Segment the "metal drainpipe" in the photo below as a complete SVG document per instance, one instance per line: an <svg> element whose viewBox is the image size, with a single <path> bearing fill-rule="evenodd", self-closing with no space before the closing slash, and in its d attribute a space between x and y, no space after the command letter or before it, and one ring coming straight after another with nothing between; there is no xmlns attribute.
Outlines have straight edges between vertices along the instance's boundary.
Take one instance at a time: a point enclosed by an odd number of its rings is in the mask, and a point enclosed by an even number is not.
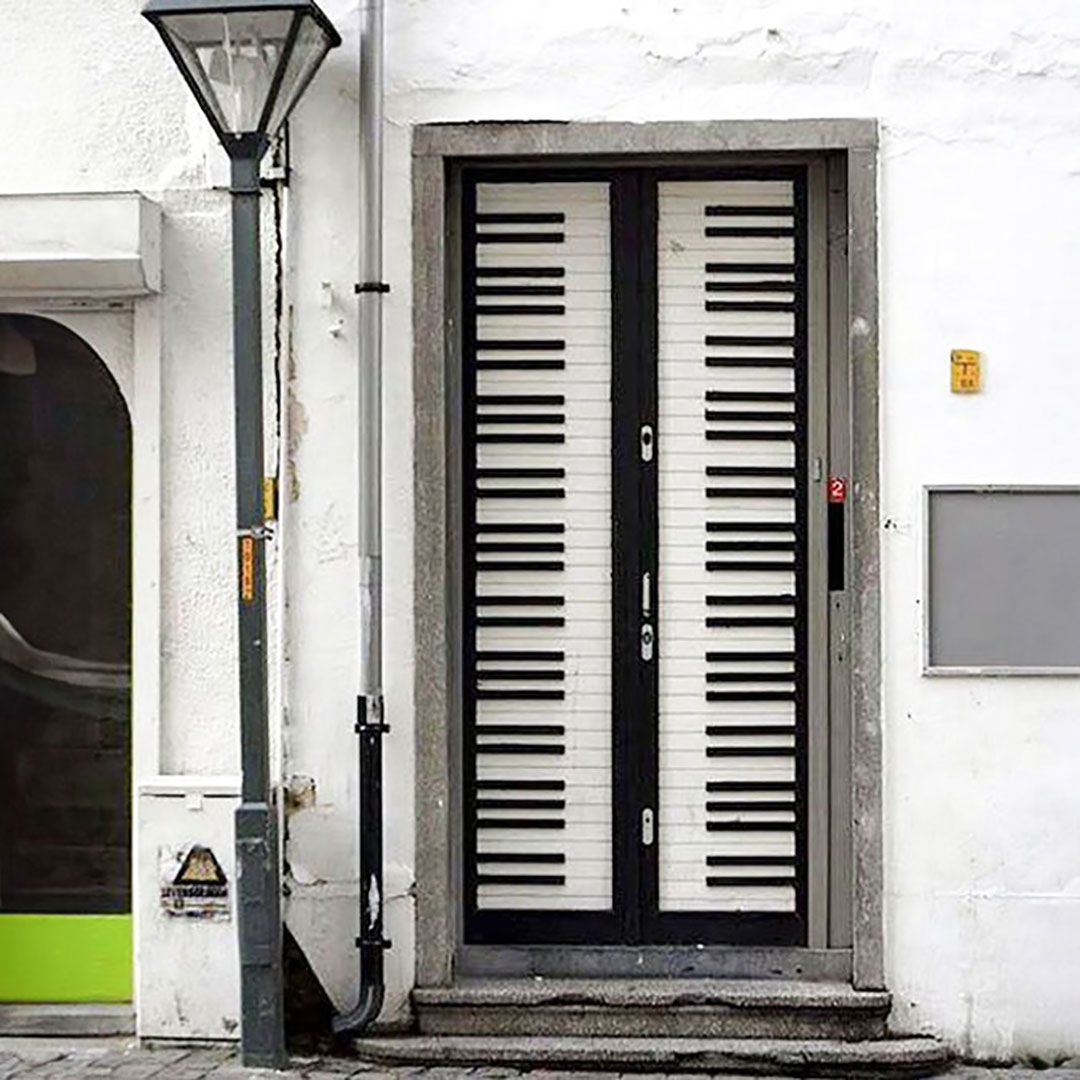
<svg viewBox="0 0 1080 1080"><path fill-rule="evenodd" d="M360 933L356 943L359 950L360 990L356 1007L332 1020L336 1034L360 1033L378 1016L384 1000L383 955L389 943L383 939L382 822L382 736L389 730L384 721L382 674L381 458L382 295L390 289L382 280L383 56L384 49L383 0L368 0L364 10L360 54L360 204L359 327L360 343L359 438L360 464L359 481L360 685L356 729L359 739L359 820Z"/></svg>

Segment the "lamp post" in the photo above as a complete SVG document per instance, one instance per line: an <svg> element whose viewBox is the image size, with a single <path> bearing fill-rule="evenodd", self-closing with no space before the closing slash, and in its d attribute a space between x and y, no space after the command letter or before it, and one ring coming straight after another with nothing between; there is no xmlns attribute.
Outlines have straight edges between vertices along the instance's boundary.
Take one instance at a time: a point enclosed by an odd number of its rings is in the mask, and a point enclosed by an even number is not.
<svg viewBox="0 0 1080 1080"><path fill-rule="evenodd" d="M239 568L238 601L242 794L235 822L242 1013L241 1042L244 1065L280 1068L285 1062L280 897L277 818L271 802L266 658L265 543L267 536L262 497L263 455L261 288L259 238L260 160L330 49L340 44L340 35L312 0L149 0L142 13L155 26L229 156L231 163L236 485Z"/></svg>

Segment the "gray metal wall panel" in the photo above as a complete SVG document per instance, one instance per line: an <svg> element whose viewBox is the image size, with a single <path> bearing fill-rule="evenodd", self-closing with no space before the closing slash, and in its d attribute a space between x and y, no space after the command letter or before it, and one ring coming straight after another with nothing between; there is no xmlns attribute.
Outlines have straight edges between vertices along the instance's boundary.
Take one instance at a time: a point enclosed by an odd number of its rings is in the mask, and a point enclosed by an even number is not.
<svg viewBox="0 0 1080 1080"><path fill-rule="evenodd" d="M930 668L1043 668L1080 667L1080 490L1017 489L930 490L928 512L928 659Z"/></svg>

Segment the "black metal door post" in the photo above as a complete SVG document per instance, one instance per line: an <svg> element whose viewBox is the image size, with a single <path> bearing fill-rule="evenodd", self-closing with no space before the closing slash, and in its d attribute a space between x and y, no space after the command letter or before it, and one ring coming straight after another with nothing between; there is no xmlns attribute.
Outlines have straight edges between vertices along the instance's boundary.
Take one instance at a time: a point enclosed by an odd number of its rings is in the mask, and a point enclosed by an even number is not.
<svg viewBox="0 0 1080 1080"><path fill-rule="evenodd" d="M236 853L242 1013L241 1040L243 1063L248 1066L279 1068L285 1065L281 915L276 811L271 801L267 678L265 526L262 497L264 462L262 368L259 160L265 146L253 139L249 151L231 155L236 490L239 568L238 609L242 799L236 814Z"/></svg>

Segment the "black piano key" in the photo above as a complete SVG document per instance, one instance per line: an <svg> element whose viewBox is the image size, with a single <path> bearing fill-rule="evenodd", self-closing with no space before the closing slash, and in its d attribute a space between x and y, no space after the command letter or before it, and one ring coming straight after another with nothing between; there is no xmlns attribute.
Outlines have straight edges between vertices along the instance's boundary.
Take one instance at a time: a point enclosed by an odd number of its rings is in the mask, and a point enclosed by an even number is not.
<svg viewBox="0 0 1080 1080"><path fill-rule="evenodd" d="M796 527L794 522L719 522L711 521L706 523L706 531L714 533L727 532L792 532Z"/></svg>
<svg viewBox="0 0 1080 1080"><path fill-rule="evenodd" d="M560 553L565 552L565 544L561 541L486 541L475 543L475 551L483 553Z"/></svg>
<svg viewBox="0 0 1080 1080"><path fill-rule="evenodd" d="M751 737L780 735L785 736L790 736L794 734L794 728L791 724L780 725L731 724L733 725L707 725L705 734L710 737Z"/></svg>
<svg viewBox="0 0 1080 1080"><path fill-rule="evenodd" d="M785 238L794 237L796 231L790 226L707 226L704 231L706 238Z"/></svg>
<svg viewBox="0 0 1080 1080"><path fill-rule="evenodd" d="M795 347L795 338L788 336L729 335L710 335L705 336L705 345L711 347L723 347L727 346L772 347L786 346Z"/></svg>
<svg viewBox="0 0 1080 1080"><path fill-rule="evenodd" d="M565 809L566 799L532 799L480 798L476 800L477 810L490 809L530 809L561 810Z"/></svg>
<svg viewBox="0 0 1080 1080"><path fill-rule="evenodd" d="M713 867L735 866L742 867L754 866L773 867L796 866L795 856L753 855L744 856L728 855L708 855L706 859L706 866Z"/></svg>
<svg viewBox="0 0 1080 1080"><path fill-rule="evenodd" d="M488 743L476 742L475 747L476 754L496 755L561 756L565 755L565 746L556 744L516 743Z"/></svg>
<svg viewBox="0 0 1080 1080"><path fill-rule="evenodd" d="M486 394L476 396L476 402L478 406L520 405L561 406L565 404L565 395L559 394L504 394L494 395Z"/></svg>
<svg viewBox="0 0 1080 1080"><path fill-rule="evenodd" d="M783 281L769 279L757 281L707 281L705 285L705 291L709 293L726 292L738 293L757 292L776 292L793 293L797 285L793 280Z"/></svg>
<svg viewBox="0 0 1080 1080"><path fill-rule="evenodd" d="M561 725L523 724L492 724L484 723L476 725L475 731L478 736L561 736L565 735L565 727Z"/></svg>
<svg viewBox="0 0 1080 1080"><path fill-rule="evenodd" d="M565 828L565 823L562 819L537 817L533 818L508 818L495 817L491 818L477 818L476 825L478 829L532 829L561 830Z"/></svg>
<svg viewBox="0 0 1080 1080"><path fill-rule="evenodd" d="M566 276L566 269L561 266L545 266L511 267L502 266L498 267L476 267L476 278L562 278Z"/></svg>
<svg viewBox="0 0 1080 1080"><path fill-rule="evenodd" d="M475 346L478 351L563 351L566 346L565 340L561 339L487 339L477 341Z"/></svg>
<svg viewBox="0 0 1080 1080"><path fill-rule="evenodd" d="M565 691L561 689L549 689L527 688L517 689L509 688L501 689L477 689L475 693L477 700L508 701L560 701L565 700Z"/></svg>
<svg viewBox="0 0 1080 1080"><path fill-rule="evenodd" d="M795 675L793 671L781 672L706 672L706 683L789 683L794 679Z"/></svg>
<svg viewBox="0 0 1080 1080"><path fill-rule="evenodd" d="M530 424L565 424L565 414L559 413L481 413L476 416L476 423L481 425L488 424L507 424L511 423Z"/></svg>
<svg viewBox="0 0 1080 1080"><path fill-rule="evenodd" d="M528 232L511 233L477 232L474 237L477 244L563 244L566 235L562 232Z"/></svg>
<svg viewBox="0 0 1080 1080"><path fill-rule="evenodd" d="M745 476L788 478L794 478L795 472L794 467L766 466L707 466L705 471L706 477ZM794 492L794 488L785 488L781 490L790 490Z"/></svg>
<svg viewBox="0 0 1080 1080"><path fill-rule="evenodd" d="M712 429L706 431L705 438L709 441L753 441L792 442L794 438L794 431L789 429L781 430L733 430L718 430Z"/></svg>
<svg viewBox="0 0 1080 1080"><path fill-rule="evenodd" d="M723 301L705 300L705 311L712 313L737 312L794 312L795 308L794 301Z"/></svg>
<svg viewBox="0 0 1080 1080"><path fill-rule="evenodd" d="M477 479L560 479L565 478L565 469L558 467L515 467L511 468L477 468L476 473Z"/></svg>
<svg viewBox="0 0 1080 1080"><path fill-rule="evenodd" d="M535 315L552 316L560 316L566 313L565 305L559 304L478 304L475 309L477 315L496 316L531 316Z"/></svg>
<svg viewBox="0 0 1080 1080"><path fill-rule="evenodd" d="M797 598L791 593L769 593L767 594L748 594L730 595L710 594L705 597L707 606L786 605L793 604Z"/></svg>
<svg viewBox="0 0 1080 1080"><path fill-rule="evenodd" d="M507 487L476 488L474 496L478 499L549 499L560 500L566 497L565 488L529 488Z"/></svg>
<svg viewBox="0 0 1080 1080"><path fill-rule="evenodd" d="M705 493L707 498L779 498L790 499L795 497L795 488L781 487L759 487L737 486L706 486Z"/></svg>
<svg viewBox="0 0 1080 1080"><path fill-rule="evenodd" d="M532 886L564 886L566 880L564 875L526 874L490 874L478 873L476 877L477 886L513 885Z"/></svg>
<svg viewBox="0 0 1080 1080"><path fill-rule="evenodd" d="M795 567L795 562L764 560L708 560L705 564L706 571L711 572L758 571L793 571Z"/></svg>
<svg viewBox="0 0 1080 1080"><path fill-rule="evenodd" d="M766 651L762 652L742 650L738 651L708 651L705 656L706 662L713 663L740 662L771 662L794 661L796 657L794 651Z"/></svg>
<svg viewBox="0 0 1080 1080"><path fill-rule="evenodd" d="M720 800L706 801L706 812L770 811L795 811L796 805L795 801L750 800L726 801Z"/></svg>
<svg viewBox="0 0 1080 1080"><path fill-rule="evenodd" d="M521 595L481 596L476 596L476 603L478 607L531 606L562 607L565 602L565 597L561 595Z"/></svg>
<svg viewBox="0 0 1080 1080"><path fill-rule="evenodd" d="M790 204L775 206L759 205L743 206L724 204L710 204L705 207L705 216L710 217L792 217L794 213L794 205Z"/></svg>
<svg viewBox="0 0 1080 1080"><path fill-rule="evenodd" d="M515 779L495 779L477 780L476 785L477 790L511 790L534 791L564 791L566 786L564 780L549 780Z"/></svg>
<svg viewBox="0 0 1080 1080"><path fill-rule="evenodd" d="M706 356L705 361L705 367L734 367L761 368L777 368L790 367L794 365L794 358L770 356L766 357L756 356Z"/></svg>
<svg viewBox="0 0 1080 1080"><path fill-rule="evenodd" d="M790 410L783 411L779 410L718 410L706 409L704 415L707 422L738 421L761 421L794 423L795 413Z"/></svg>
<svg viewBox="0 0 1080 1080"><path fill-rule="evenodd" d="M553 662L557 663L565 661L565 652L557 650L484 650L476 652L476 659L480 662L515 662L524 661Z"/></svg>
<svg viewBox="0 0 1080 1080"><path fill-rule="evenodd" d="M477 533L492 534L507 534L511 533L534 534L561 534L565 532L565 525L560 523L534 523L477 523L476 528Z"/></svg>
<svg viewBox="0 0 1080 1080"><path fill-rule="evenodd" d="M795 398L794 393L782 391L725 391L707 390L704 398L708 402L730 402L734 401L757 402L794 402Z"/></svg>
<svg viewBox="0 0 1080 1080"><path fill-rule="evenodd" d="M715 875L707 875L705 880L708 887L775 887L782 886L795 888L796 883L795 875L788 877L747 875L743 876Z"/></svg>
<svg viewBox="0 0 1080 1080"><path fill-rule="evenodd" d="M490 360L478 359L475 365L478 371L522 371L526 370L543 371L557 371L565 370L565 361L561 359L510 359Z"/></svg>
<svg viewBox="0 0 1080 1080"><path fill-rule="evenodd" d="M775 273L794 274L794 264L790 262L723 262L706 262L705 267L705 273Z"/></svg>
<svg viewBox="0 0 1080 1080"><path fill-rule="evenodd" d="M480 444L525 445L552 445L565 443L565 434L561 433L484 433L475 434L475 441Z"/></svg>
<svg viewBox="0 0 1080 1080"><path fill-rule="evenodd" d="M710 821L706 823L706 830L710 832L792 832L795 828L795 821L780 822L776 821L736 821Z"/></svg>
<svg viewBox="0 0 1080 1080"><path fill-rule="evenodd" d="M478 572L510 571L527 572L556 572L564 570L565 566L564 561L524 560L508 560L476 562L476 568Z"/></svg>
<svg viewBox="0 0 1080 1080"><path fill-rule="evenodd" d="M498 286L478 286L475 290L476 296L533 296L556 297L565 295L565 286L561 285L500 285Z"/></svg>
<svg viewBox="0 0 1080 1080"><path fill-rule="evenodd" d="M475 619L475 626L485 628L562 628L566 626L564 617L549 616L480 616Z"/></svg>
<svg viewBox="0 0 1080 1080"><path fill-rule="evenodd" d="M743 691L718 691L710 690L706 692L706 700L711 702L728 701L738 702L765 701L779 702L784 701L793 701L795 697L795 690Z"/></svg>
<svg viewBox="0 0 1080 1080"><path fill-rule="evenodd" d="M795 617L785 617L711 616L705 619L706 628L713 629L741 628L750 627L779 628L791 628L795 626Z"/></svg>
<svg viewBox="0 0 1080 1080"><path fill-rule="evenodd" d="M795 551L795 540L733 541L724 541L708 540L705 546L707 552L743 551L747 552L766 551L774 552L789 551ZM728 489L708 489L713 490L725 491Z"/></svg>
<svg viewBox="0 0 1080 1080"><path fill-rule="evenodd" d="M478 852L475 860L479 863L505 864L510 863L546 865L560 865L565 864L565 855L561 853L535 852Z"/></svg>
<svg viewBox="0 0 1080 1080"><path fill-rule="evenodd" d="M557 669L497 669L487 670L481 669L476 671L476 678L481 681L535 681L560 682L564 681L564 673Z"/></svg>
<svg viewBox="0 0 1080 1080"><path fill-rule="evenodd" d="M561 212L518 212L479 212L475 214L475 220L477 224L560 224L565 222L565 214Z"/></svg>

